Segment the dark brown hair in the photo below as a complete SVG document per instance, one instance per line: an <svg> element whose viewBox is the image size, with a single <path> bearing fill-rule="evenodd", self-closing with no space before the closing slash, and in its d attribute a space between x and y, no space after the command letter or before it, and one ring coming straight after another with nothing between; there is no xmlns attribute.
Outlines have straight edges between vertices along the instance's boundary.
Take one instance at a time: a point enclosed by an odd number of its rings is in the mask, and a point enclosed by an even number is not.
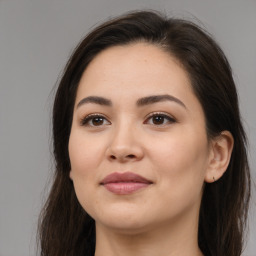
<svg viewBox="0 0 256 256"><path fill-rule="evenodd" d="M189 75L192 87L204 110L208 137L213 138L225 130L230 131L234 138L234 146L230 162L227 170L221 179L211 184L205 183L203 196L200 210L198 240L199 246L204 255L211 256L240 256L242 252L244 232L247 220L248 205L250 196L250 176L247 157L246 138L240 117L237 94L230 66L223 52L209 34L192 22L179 19L167 18L157 12L139 11L127 14L104 23L95 29L81 41L68 62L56 93L53 111L53 142L56 167L54 180L50 194L41 215L39 232L41 251L41 256L75 256L94 255L95 245L95 222L83 209L78 202L74 190L73 183L69 178L70 164L68 146L74 104L78 84L83 73L89 63L97 54L111 46L130 44L136 42L142 41L150 43L159 47L173 56L178 60Z"/></svg>

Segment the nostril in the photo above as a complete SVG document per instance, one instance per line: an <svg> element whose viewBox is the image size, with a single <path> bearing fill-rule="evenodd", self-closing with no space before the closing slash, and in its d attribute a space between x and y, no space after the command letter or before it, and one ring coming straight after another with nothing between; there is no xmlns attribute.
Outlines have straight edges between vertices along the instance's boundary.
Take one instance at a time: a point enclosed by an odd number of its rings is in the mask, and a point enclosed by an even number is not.
<svg viewBox="0 0 256 256"><path fill-rule="evenodd" d="M133 159L131 158L135 158L135 155L131 154L129 155L127 155L127 157Z"/></svg>
<svg viewBox="0 0 256 256"><path fill-rule="evenodd" d="M136 158L136 156L132 154L130 154L124 157L125 158L132 159ZM116 157L115 155L110 155L110 158L113 160L115 160L120 157ZM123 158L122 156L121 158Z"/></svg>

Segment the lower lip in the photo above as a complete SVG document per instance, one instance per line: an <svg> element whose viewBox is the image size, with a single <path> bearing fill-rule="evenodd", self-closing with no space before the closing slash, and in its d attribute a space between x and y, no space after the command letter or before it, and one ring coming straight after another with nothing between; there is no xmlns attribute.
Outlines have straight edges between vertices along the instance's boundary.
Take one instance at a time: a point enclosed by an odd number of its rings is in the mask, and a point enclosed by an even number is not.
<svg viewBox="0 0 256 256"><path fill-rule="evenodd" d="M121 195L125 195L130 194L139 190L143 188L145 188L149 186L150 185L149 183L127 182L122 182L118 183L110 183L104 184L104 187L109 191L115 194Z"/></svg>

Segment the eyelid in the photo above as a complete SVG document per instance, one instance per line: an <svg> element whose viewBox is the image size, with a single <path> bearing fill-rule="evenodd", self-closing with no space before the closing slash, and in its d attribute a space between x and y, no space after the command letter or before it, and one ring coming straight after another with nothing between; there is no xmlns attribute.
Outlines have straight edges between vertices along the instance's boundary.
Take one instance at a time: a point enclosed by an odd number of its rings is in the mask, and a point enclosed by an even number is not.
<svg viewBox="0 0 256 256"><path fill-rule="evenodd" d="M155 116L162 116L167 119L169 119L167 120L171 123L175 123L177 122L176 118L169 114L165 112L153 112L149 114L146 117L145 121L142 123L145 123L151 118ZM163 126L167 124L161 124L157 126ZM153 123L152 125L154 125Z"/></svg>
<svg viewBox="0 0 256 256"><path fill-rule="evenodd" d="M88 122L90 121L94 118L95 118L99 117L105 119L110 125L111 123L105 115L100 113L91 113L93 114L89 114L80 119L80 125L83 126L87 126L96 127L98 126L89 125ZM99 127L102 126L104 125L99 125Z"/></svg>
<svg viewBox="0 0 256 256"><path fill-rule="evenodd" d="M94 118L101 118L108 122L107 126L108 125L110 125L112 123L108 120L110 119L103 114L101 113L91 113L93 114L89 114L80 119L80 124L81 126L96 127L101 127L106 125L107 124L94 125L88 123ZM157 112L153 112L147 115L143 124L149 124L148 122L149 119L156 116L161 116L166 119L168 120L168 122L163 124L150 124L151 125L162 126L174 123L178 122L177 121L173 116L168 113L164 112L159 112L159 111Z"/></svg>

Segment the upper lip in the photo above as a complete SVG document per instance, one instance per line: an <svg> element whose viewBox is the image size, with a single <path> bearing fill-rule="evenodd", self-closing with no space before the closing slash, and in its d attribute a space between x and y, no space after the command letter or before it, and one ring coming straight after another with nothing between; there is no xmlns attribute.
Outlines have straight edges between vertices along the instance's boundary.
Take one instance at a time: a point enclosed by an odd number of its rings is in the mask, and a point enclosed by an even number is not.
<svg viewBox="0 0 256 256"><path fill-rule="evenodd" d="M130 172L121 173L115 172L116 173L111 173L111 174L106 176L100 183L102 185L110 183L127 182L132 182L143 183L150 184L153 182L137 174Z"/></svg>

